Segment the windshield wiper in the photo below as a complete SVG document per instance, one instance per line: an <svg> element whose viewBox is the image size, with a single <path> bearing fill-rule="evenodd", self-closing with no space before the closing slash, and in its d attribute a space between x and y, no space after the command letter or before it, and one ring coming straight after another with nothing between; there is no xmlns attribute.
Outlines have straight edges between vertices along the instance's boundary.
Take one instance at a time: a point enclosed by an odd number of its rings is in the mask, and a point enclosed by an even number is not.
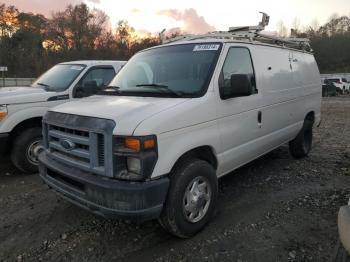
<svg viewBox="0 0 350 262"><path fill-rule="evenodd" d="M46 87L51 87L49 85L42 83L35 83L38 85Z"/></svg>
<svg viewBox="0 0 350 262"><path fill-rule="evenodd" d="M183 93L184 92L177 92L171 89L166 85L159 84L153 83L151 84L139 84L135 86L138 87L154 87L154 89L159 89L167 92L168 93L173 95L177 97L181 97Z"/></svg>

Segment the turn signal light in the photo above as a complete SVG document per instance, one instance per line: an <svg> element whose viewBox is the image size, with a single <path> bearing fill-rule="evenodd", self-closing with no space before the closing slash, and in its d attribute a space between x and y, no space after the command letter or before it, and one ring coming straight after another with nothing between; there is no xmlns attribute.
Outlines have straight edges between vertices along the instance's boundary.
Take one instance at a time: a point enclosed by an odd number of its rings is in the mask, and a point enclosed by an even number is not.
<svg viewBox="0 0 350 262"><path fill-rule="evenodd" d="M7 115L7 112L0 112L0 120L4 119Z"/></svg>
<svg viewBox="0 0 350 262"><path fill-rule="evenodd" d="M149 140L145 140L143 143L144 149L151 149L155 148L155 144L156 144L154 139L147 139Z"/></svg>
<svg viewBox="0 0 350 262"><path fill-rule="evenodd" d="M133 150L137 152L139 152L141 148L141 144L139 139L135 138L126 138L125 141L125 147L129 149Z"/></svg>

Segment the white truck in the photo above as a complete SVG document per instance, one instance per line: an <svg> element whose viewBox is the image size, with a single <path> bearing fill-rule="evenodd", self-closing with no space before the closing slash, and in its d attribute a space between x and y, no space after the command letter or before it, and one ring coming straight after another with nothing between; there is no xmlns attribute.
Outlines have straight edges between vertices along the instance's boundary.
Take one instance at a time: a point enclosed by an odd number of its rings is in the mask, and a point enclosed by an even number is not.
<svg viewBox="0 0 350 262"><path fill-rule="evenodd" d="M37 154L41 150L42 130L42 118L49 108L73 100L94 94L109 84L115 75L126 62L124 61L76 61L72 62L61 63L53 67L41 76L29 87L10 87L0 88L0 153L10 153L12 161L17 168L26 173L33 173L38 171L38 165Z"/></svg>
<svg viewBox="0 0 350 262"><path fill-rule="evenodd" d="M113 80L103 94L72 102L50 109L43 119L44 149L39 156L40 176L47 185L69 201L94 213L107 217L125 218L138 220L157 219L166 230L179 237L191 237L204 227L212 216L217 203L218 189L218 178L288 142L291 154L297 158L306 157L312 148L312 127L320 122L321 90L320 74L307 40L292 39L284 40L262 35L261 24L257 27L231 28L229 32L219 32L196 36L188 36L140 52L133 56Z"/></svg>
<svg viewBox="0 0 350 262"><path fill-rule="evenodd" d="M339 89L342 94L349 94L350 88L350 84L347 80L346 78L342 77L333 77L331 78L327 78L327 82L328 81L332 83Z"/></svg>

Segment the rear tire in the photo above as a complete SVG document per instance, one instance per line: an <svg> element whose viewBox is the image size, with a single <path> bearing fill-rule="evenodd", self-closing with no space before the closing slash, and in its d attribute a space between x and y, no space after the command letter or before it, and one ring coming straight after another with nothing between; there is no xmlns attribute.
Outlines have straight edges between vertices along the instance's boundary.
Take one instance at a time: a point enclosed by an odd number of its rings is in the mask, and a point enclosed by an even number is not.
<svg viewBox="0 0 350 262"><path fill-rule="evenodd" d="M29 128L24 130L14 138L14 141L12 147L11 155L11 159L13 163L17 168L23 172L28 173L34 173L38 172L38 165L37 156L39 152L42 148L42 130L38 126L33 128Z"/></svg>
<svg viewBox="0 0 350 262"><path fill-rule="evenodd" d="M191 158L180 162L174 169L171 175L170 187L165 205L160 217L159 221L165 230L174 235L181 238L187 238L191 237L203 229L210 220L214 213L216 205L218 192L218 183L215 170L212 165L205 161Z"/></svg>
<svg viewBox="0 0 350 262"><path fill-rule="evenodd" d="M311 150L312 146L313 134L313 121L311 120L306 119L304 122L302 129L301 129L296 138L289 142L289 150L291 154L294 158L302 158L307 156Z"/></svg>

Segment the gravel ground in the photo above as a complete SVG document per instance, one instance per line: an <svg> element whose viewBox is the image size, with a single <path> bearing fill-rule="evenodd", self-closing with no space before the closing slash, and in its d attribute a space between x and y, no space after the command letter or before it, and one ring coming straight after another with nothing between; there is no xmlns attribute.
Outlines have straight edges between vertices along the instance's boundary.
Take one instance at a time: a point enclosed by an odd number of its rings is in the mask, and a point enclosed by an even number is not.
<svg viewBox="0 0 350 262"><path fill-rule="evenodd" d="M89 213L59 198L42 184L38 175L26 176L16 171L7 157L0 159L0 261L98 261L270 261L332 261L337 243L337 231L336 220L338 208L346 204L350 194L350 97L325 98L322 107L323 118L321 126L314 131L314 146L309 158L295 161L289 154L287 145L278 149L223 178L219 182L220 191L218 211L213 220L203 232L188 240L180 240L169 235L154 221L147 222L140 225L119 221L105 220Z"/></svg>

